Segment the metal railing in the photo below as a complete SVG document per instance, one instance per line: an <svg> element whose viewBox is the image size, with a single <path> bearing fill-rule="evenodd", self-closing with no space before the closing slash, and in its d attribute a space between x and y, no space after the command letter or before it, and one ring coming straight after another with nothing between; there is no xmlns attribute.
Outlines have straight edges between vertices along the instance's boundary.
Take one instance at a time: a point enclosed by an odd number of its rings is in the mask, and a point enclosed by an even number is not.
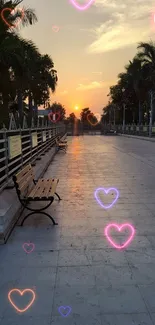
<svg viewBox="0 0 155 325"><path fill-rule="evenodd" d="M17 172L21 168L28 163L35 164L35 160L40 160L42 155L44 155L51 147L55 145L55 139L57 135L63 136L65 133L65 125L57 125L52 127L44 127L29 129L4 130L0 130L0 192L5 188L9 186L12 182L12 175ZM10 150L9 146L10 138L15 140L14 136L18 136L17 138L21 139L21 154L17 155L14 158L10 157Z"/></svg>
<svg viewBox="0 0 155 325"><path fill-rule="evenodd" d="M152 132L148 132L150 131L150 126L148 125L139 125L141 126L133 125L125 125L124 129L123 130L123 125L118 125L117 128L118 133L127 134L132 135L145 136L149 137L149 134L151 134L151 137L155 137L155 126L152 126L151 131Z"/></svg>

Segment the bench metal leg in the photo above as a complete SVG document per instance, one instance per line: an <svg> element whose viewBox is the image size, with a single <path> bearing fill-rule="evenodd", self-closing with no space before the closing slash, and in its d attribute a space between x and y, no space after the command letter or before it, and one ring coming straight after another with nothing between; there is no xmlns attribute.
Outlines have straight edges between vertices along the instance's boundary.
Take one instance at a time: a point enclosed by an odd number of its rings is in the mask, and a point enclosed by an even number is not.
<svg viewBox="0 0 155 325"><path fill-rule="evenodd" d="M50 218L50 219L53 223L53 225L57 225L59 224L55 222L55 221L48 213L44 212L39 212L41 214L45 215ZM30 215L36 214L37 212L32 212L30 213L26 216L25 217L22 222L21 225L22 227L24 222Z"/></svg>
<svg viewBox="0 0 155 325"><path fill-rule="evenodd" d="M67 148L65 147L66 148L61 148L59 147L58 151L64 151L66 153Z"/></svg>
<svg viewBox="0 0 155 325"><path fill-rule="evenodd" d="M55 192L55 195L59 198L57 199L62 200L59 195Z"/></svg>
<svg viewBox="0 0 155 325"><path fill-rule="evenodd" d="M29 210L30 211L37 213L38 212L39 213L46 209L52 204L53 200L53 198L45 207L38 209L34 209L27 206L27 204L32 203L39 202L37 201L30 201L26 202L26 204L23 203L21 199L20 201L23 207Z"/></svg>

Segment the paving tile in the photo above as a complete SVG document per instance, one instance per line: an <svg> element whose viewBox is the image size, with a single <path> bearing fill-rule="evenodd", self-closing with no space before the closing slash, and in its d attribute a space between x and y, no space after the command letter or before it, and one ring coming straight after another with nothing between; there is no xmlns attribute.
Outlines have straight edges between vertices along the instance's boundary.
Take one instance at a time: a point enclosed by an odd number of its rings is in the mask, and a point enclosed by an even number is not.
<svg viewBox="0 0 155 325"><path fill-rule="evenodd" d="M150 284L152 285L148 284L150 285L140 285L138 286L145 303L149 311L150 312L151 312L155 313L155 301L154 297L155 291L155 284Z"/></svg>
<svg viewBox="0 0 155 325"><path fill-rule="evenodd" d="M39 316L34 317L28 316L21 314L17 314L19 315L13 315L13 317L11 317L8 315L7 315L2 319L2 323L0 323L0 324L5 325L29 325L27 324L32 325L36 324L39 325L50 325L51 323L51 317L45 316L46 315L37 317Z"/></svg>
<svg viewBox="0 0 155 325"><path fill-rule="evenodd" d="M150 247L148 248L138 248L138 250L133 250L127 251L126 250L125 255L129 263L134 266L134 265L138 264L142 264L149 263L155 264L155 250Z"/></svg>
<svg viewBox="0 0 155 325"><path fill-rule="evenodd" d="M112 286L110 287L98 287L99 301L100 306L102 315L103 314L108 313L110 314L125 313L147 313L146 307L144 302L137 287L133 285L129 285L127 286L120 286L113 288Z"/></svg>
<svg viewBox="0 0 155 325"><path fill-rule="evenodd" d="M127 251L131 250L136 249L136 250L140 248L151 248L151 245L149 241L147 236L139 235L138 236L135 232L135 235L133 239L130 243L126 248Z"/></svg>
<svg viewBox="0 0 155 325"><path fill-rule="evenodd" d="M155 325L155 313L151 313L150 317L151 317L153 325Z"/></svg>
<svg viewBox="0 0 155 325"><path fill-rule="evenodd" d="M53 316L57 316L59 315L58 308L60 306L70 306L72 309L72 313L82 316L99 316L100 312L98 297L97 291L95 286L83 285L77 285L75 286L71 284L67 286L56 287L55 292L54 299L54 303L52 313Z"/></svg>
<svg viewBox="0 0 155 325"><path fill-rule="evenodd" d="M53 316L52 319L51 325L85 325L87 324L92 325L102 325L101 320L101 316L94 315L90 315L84 316L79 314L75 311L74 315L70 317L71 316L65 317L57 316Z"/></svg>
<svg viewBox="0 0 155 325"><path fill-rule="evenodd" d="M135 265L131 267L132 273L135 279L137 284L148 284L155 283L155 274L154 270L155 268L155 264L147 263L143 264L135 264Z"/></svg>
<svg viewBox="0 0 155 325"><path fill-rule="evenodd" d="M91 266L71 266L69 267L58 267L57 272L56 286L69 285L95 285L95 279L92 268Z"/></svg>
<svg viewBox="0 0 155 325"><path fill-rule="evenodd" d="M22 285L29 286L36 286L36 287L44 284L46 286L52 288L54 287L56 279L56 275L57 269L56 267L35 267L31 268L27 266L27 267L21 269L19 273L18 280L18 286L20 282Z"/></svg>
<svg viewBox="0 0 155 325"><path fill-rule="evenodd" d="M122 314L116 315L118 314L112 315L103 315L101 316L102 320L102 325L138 325L154 325L152 322L151 318L150 318L149 314L143 313L139 313L141 314Z"/></svg>
<svg viewBox="0 0 155 325"><path fill-rule="evenodd" d="M0 267L0 288L3 287L3 286L8 284L8 282L18 283L19 277L19 275L21 271L21 267L17 268L16 261L15 262L10 268L5 266L5 265L6 264L2 263L3 266Z"/></svg>
<svg viewBox="0 0 155 325"><path fill-rule="evenodd" d="M128 265L128 261L125 255L125 252L119 250L107 249L98 249L90 250L89 248L88 252L86 249L86 254L88 258L91 265L106 265L106 264L118 266L124 265Z"/></svg>
<svg viewBox="0 0 155 325"><path fill-rule="evenodd" d="M132 269L129 268L129 266L124 266L106 265L94 266L92 267L95 277L97 287L98 286L110 286L110 285L114 287L125 285L131 285L136 284L136 280L133 275Z"/></svg>
<svg viewBox="0 0 155 325"><path fill-rule="evenodd" d="M68 266L85 265L90 265L89 261L86 254L85 254L84 250L79 250L75 249L73 250L61 250L59 254L58 262L58 266Z"/></svg>
<svg viewBox="0 0 155 325"><path fill-rule="evenodd" d="M154 251L155 247L155 236L147 235L147 239L148 239Z"/></svg>
<svg viewBox="0 0 155 325"><path fill-rule="evenodd" d="M74 236L65 237L61 236L59 244L60 244L59 249L59 250L64 249L62 250L67 249L71 249L71 250L75 248L76 249L80 249L82 246L82 242L83 238L82 237Z"/></svg>
<svg viewBox="0 0 155 325"><path fill-rule="evenodd" d="M75 236L92 236L90 235L95 236L96 234L96 236L100 234L100 230L98 227L94 226L94 227L89 226L91 227L85 226L73 226L75 227L70 228L72 227L66 228L68 227L62 227L61 232L62 232L62 236L65 237L77 235Z"/></svg>
<svg viewBox="0 0 155 325"><path fill-rule="evenodd" d="M57 265L58 257L58 251L52 251L52 250L48 252L35 252L35 251L29 254L25 254L24 250L20 253L19 253L7 254L3 261L3 265L7 268L11 264L13 264L16 259L16 264L17 268L22 267L29 265L29 267L38 267L45 266L43 267L55 266Z"/></svg>

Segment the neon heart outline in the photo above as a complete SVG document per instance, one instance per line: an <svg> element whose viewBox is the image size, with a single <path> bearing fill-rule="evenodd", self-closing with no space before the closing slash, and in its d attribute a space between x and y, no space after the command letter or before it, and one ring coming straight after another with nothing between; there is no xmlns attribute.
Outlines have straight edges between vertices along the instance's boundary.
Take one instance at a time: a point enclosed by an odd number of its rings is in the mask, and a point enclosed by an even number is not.
<svg viewBox="0 0 155 325"><path fill-rule="evenodd" d="M61 116L60 112L55 112L57 113L50 112L48 115L49 120L54 123L55 123L59 120ZM55 115L59 115L57 119L55 121L51 119L51 114L53 117L54 113Z"/></svg>
<svg viewBox="0 0 155 325"><path fill-rule="evenodd" d="M88 114L87 115L87 119L89 123L93 126L95 126L100 122L98 121L94 123L93 123L89 120L88 116L95 116L95 118L97 114L98 115L100 119L101 115L98 113L94 113L96 114L90 113Z"/></svg>
<svg viewBox="0 0 155 325"><path fill-rule="evenodd" d="M60 30L59 26L54 25L53 24L52 29L54 32L58 32ZM55 30L56 29L58 30Z"/></svg>
<svg viewBox="0 0 155 325"><path fill-rule="evenodd" d="M13 307L19 312L21 313L26 311L33 303L35 299L36 298L35 293L33 290L29 289L20 290L18 289L14 289L10 290L8 294L8 298ZM32 300L31 301L25 309L19 309L13 302L11 298L11 296L12 292L17 292L21 294L19 295L23 296L24 293L27 292L31 292L33 296Z"/></svg>
<svg viewBox="0 0 155 325"><path fill-rule="evenodd" d="M66 317L70 314L71 310L71 307L69 306L60 306L58 309L59 313L64 317ZM65 310L67 307L69 309L68 313L65 315L62 313L60 309L63 308Z"/></svg>
<svg viewBox="0 0 155 325"><path fill-rule="evenodd" d="M14 28L18 26L20 22L23 18L25 14L23 9L19 8L18 9L14 9L15 10L18 10L22 12L22 17L20 18L19 16L19 21L15 24L10 25L4 17L4 12L6 11L10 11L10 13L14 10L12 9L10 8L4 8L1 12L1 17L4 22L8 27L9 25L9 28L15 27Z"/></svg>
<svg viewBox="0 0 155 325"><path fill-rule="evenodd" d="M30 253L34 250L35 246L33 243L24 243L22 246L24 250L26 253ZM28 246L32 245L33 246L31 250L29 251L26 250L24 246L26 245Z"/></svg>
<svg viewBox="0 0 155 325"><path fill-rule="evenodd" d="M96 189L96 190L94 194L95 198L99 204L99 205L105 209L108 209L112 207L116 202L119 196L119 191L115 188L110 188L106 190L105 188L100 188ZM98 197L97 195L100 190L103 190L105 194L107 194L112 190L116 192L116 197L112 203L110 205L106 206L104 205Z"/></svg>
<svg viewBox="0 0 155 325"><path fill-rule="evenodd" d="M135 234L135 230L133 226L129 224L123 224L120 226L117 224L109 224L105 229L105 235L108 240L115 248L120 249L124 248L125 247L130 243L133 238L133 237ZM111 239L109 234L108 233L108 232L111 227L113 227L117 228L117 230L121 231L121 229L125 227L129 227L131 230L131 234L129 238L123 245L123 246L118 245L114 243L112 239Z"/></svg>
<svg viewBox="0 0 155 325"><path fill-rule="evenodd" d="M70 0L70 1L75 8L82 11L83 10L84 10L88 9L95 0L90 0L86 5L82 6L78 4L77 3L75 0Z"/></svg>

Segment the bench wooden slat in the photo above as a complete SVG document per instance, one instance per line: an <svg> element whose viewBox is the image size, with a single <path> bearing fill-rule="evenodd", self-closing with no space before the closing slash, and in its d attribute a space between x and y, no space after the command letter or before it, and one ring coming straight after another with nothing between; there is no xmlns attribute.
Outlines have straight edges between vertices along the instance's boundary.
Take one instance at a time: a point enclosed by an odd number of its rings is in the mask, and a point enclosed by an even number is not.
<svg viewBox="0 0 155 325"><path fill-rule="evenodd" d="M29 193L28 197L30 198L34 198L35 197L38 190L39 189L40 189L42 181L43 181L43 179L39 179L37 183L30 193Z"/></svg>
<svg viewBox="0 0 155 325"><path fill-rule="evenodd" d="M43 197L44 198L49 198L53 197L56 190L57 185L59 181L58 179L42 179L38 181L37 185L35 185L35 188L29 193L28 198L32 198L34 199Z"/></svg>
<svg viewBox="0 0 155 325"><path fill-rule="evenodd" d="M31 170L32 170L32 166L30 164L25 167L15 175L16 179L17 182L21 180L23 176Z"/></svg>
<svg viewBox="0 0 155 325"><path fill-rule="evenodd" d="M58 184L59 180L60 179L54 179L53 182L52 186L49 190L48 197L53 196L54 196L55 191L56 193L56 188Z"/></svg>
<svg viewBox="0 0 155 325"><path fill-rule="evenodd" d="M35 198L39 198L44 197L45 186L46 186L44 181L43 179L40 185L40 186L35 194Z"/></svg>
<svg viewBox="0 0 155 325"><path fill-rule="evenodd" d="M34 178L34 173L32 167L31 170L30 170L24 175L23 175L21 179L17 180L16 181L19 187L19 189L22 185L24 183L31 178L32 178L32 182Z"/></svg>
<svg viewBox="0 0 155 325"><path fill-rule="evenodd" d="M51 179L47 179L46 188L45 186L44 196L47 197L48 197L49 191L50 189L53 185L53 180Z"/></svg>
<svg viewBox="0 0 155 325"><path fill-rule="evenodd" d="M34 186L33 182L33 178L35 177L31 176L28 178L27 179L27 180L21 184L22 185L18 187L18 188L21 193L21 195L23 195L25 190L28 189L30 189L30 187Z"/></svg>
<svg viewBox="0 0 155 325"><path fill-rule="evenodd" d="M58 146L61 147L66 147L66 144L64 143L58 143Z"/></svg>

